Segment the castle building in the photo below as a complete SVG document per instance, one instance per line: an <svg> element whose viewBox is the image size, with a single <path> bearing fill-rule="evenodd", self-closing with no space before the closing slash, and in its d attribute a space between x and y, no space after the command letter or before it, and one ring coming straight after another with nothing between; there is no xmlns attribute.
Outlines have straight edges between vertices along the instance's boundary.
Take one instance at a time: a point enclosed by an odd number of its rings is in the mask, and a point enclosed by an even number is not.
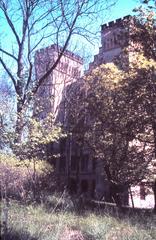
<svg viewBox="0 0 156 240"><path fill-rule="evenodd" d="M130 26L132 22L132 17L130 16L125 16L124 18L120 18L110 22L101 26L101 47L99 48L99 52L98 54L94 56L94 59L92 63L90 63L89 68L89 70L99 65L104 63L108 63L113 62L115 58L119 56L124 47L128 46L129 42L128 37Z"/></svg>
<svg viewBox="0 0 156 240"><path fill-rule="evenodd" d="M56 153L60 153L60 157L54 162L56 174L58 175L58 181L60 186L63 181L64 186L67 184L72 194L73 193L82 193L92 197L96 197L101 198L105 192L105 197L109 199L109 187L106 177L101 169L103 168L101 161L95 160L91 155L88 147L84 145L80 147L74 139L74 133L67 138L61 140L59 144L53 144L53 151ZM71 90L76 94L80 94L81 82L80 78L82 71L82 66L83 62L81 58L66 50L57 66L50 75L39 88L37 94L35 108L40 107L39 119L44 119L48 113L54 113L55 119L63 124L65 128L68 128L68 122L66 119L67 112L65 108L68 100L68 95L71 95ZM94 57L94 61L89 66L89 71L102 63L112 62L121 52L125 44L124 40L121 37L125 31L124 21L130 18L126 17L123 19L117 19L117 20L101 26L101 46L98 54ZM56 60L58 56L58 48L55 44L51 46L37 51L35 57L35 66L36 78L40 78ZM72 89L76 87L76 89Z"/></svg>
<svg viewBox="0 0 156 240"><path fill-rule="evenodd" d="M85 144L78 145L74 137L74 134L71 134L65 139L60 140L59 144L53 144L53 151L56 153L60 153L60 157L54 160L55 170L58 180L59 186L63 185L67 185L72 193L86 194L87 196L100 199L104 194L105 200L109 199L110 186L102 169L103 169L102 162L95 159L91 156L89 148ZM66 109L66 101L71 101L71 95L76 93L80 94L82 83L81 79L83 62L80 57L68 51L65 51L59 63L50 75L38 89L37 98L35 107L39 106L41 109L39 116L40 119L45 118L48 113L53 113L57 122L63 123L64 129L68 131L68 119L66 115L68 114L68 109ZM129 16L115 20L101 26L101 46L98 54L94 56L94 60L89 66L89 71L101 64L115 61L119 56L125 46L129 46L131 45L128 37L133 19ZM55 44L51 46L37 51L35 57L35 66L36 78L40 78L56 60L58 56L58 48ZM135 51L135 47L131 48L129 47L129 51L127 55L124 56L128 64L133 56L133 52ZM123 192L123 202L128 205L128 191ZM140 189L143 191L143 184ZM81 130L81 123L79 127Z"/></svg>
<svg viewBox="0 0 156 240"><path fill-rule="evenodd" d="M141 51L142 47L140 43L133 42L133 38L131 38L131 34L133 34L135 23L135 19L130 16L126 16L126 17L118 19L114 21L108 23L101 26L101 46L98 54L94 56L94 60L89 66L89 71L102 64L111 63L116 61L118 65L119 61L122 68L127 68L130 66L131 62L135 61L136 53ZM131 197L126 190L126 185L125 189L121 189L122 193L123 203L128 204L135 207L150 208L154 207L154 197L153 192L151 186L152 185L151 180L144 179L139 186L133 186L131 189ZM104 195L105 199L107 199L107 195L109 195L109 184L106 180L106 177L103 170L103 163L100 159L96 159L95 178L95 191L100 197ZM124 52L125 46L128 51ZM153 164L152 167L154 169Z"/></svg>
<svg viewBox="0 0 156 240"><path fill-rule="evenodd" d="M48 78L47 77L39 88L36 95L35 108L39 107L39 118L44 119L48 113L53 113L55 120L58 116L58 112L60 112L60 107L64 106L60 106L62 99L65 95L64 91L68 85L78 80L82 74L83 61L80 57L76 55L71 52L66 50L61 58L59 62ZM41 49L36 52L35 57L35 71L36 79L38 79L44 75L48 70L56 61L58 57L59 51L61 51L61 48L54 44L46 48ZM60 114L60 118L57 120L63 123L65 117ZM62 109L62 115L64 110Z"/></svg>

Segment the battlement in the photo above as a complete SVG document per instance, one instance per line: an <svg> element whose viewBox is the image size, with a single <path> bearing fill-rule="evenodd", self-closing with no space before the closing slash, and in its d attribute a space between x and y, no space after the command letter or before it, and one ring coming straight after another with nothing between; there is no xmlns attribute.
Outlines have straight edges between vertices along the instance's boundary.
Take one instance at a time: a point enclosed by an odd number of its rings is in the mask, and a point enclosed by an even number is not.
<svg viewBox="0 0 156 240"><path fill-rule="evenodd" d="M119 18L115 20L102 25L101 28L101 47L99 48L99 52L98 54L94 56L94 58L93 62L89 64L89 70L93 69L94 67L104 63L113 62L114 59L119 56L122 50L128 43L128 39L126 33L126 28L129 32L129 30L135 19L133 16L129 15L126 16L122 18Z"/></svg>
<svg viewBox="0 0 156 240"><path fill-rule="evenodd" d="M124 26L124 22L128 20L128 21L133 17L130 15L128 15L122 18L117 19L115 20L102 25L101 28L102 31L113 27L119 27Z"/></svg>
<svg viewBox="0 0 156 240"><path fill-rule="evenodd" d="M53 44L49 46L48 47L42 48L36 51L36 54L43 54L47 52L49 53L50 52L56 52L60 53L64 50L63 49L62 47L57 45L58 44ZM70 58L75 61L80 62L78 63L83 64L83 60L79 55L75 54L72 52L68 50L65 50L63 54L63 56L66 56Z"/></svg>

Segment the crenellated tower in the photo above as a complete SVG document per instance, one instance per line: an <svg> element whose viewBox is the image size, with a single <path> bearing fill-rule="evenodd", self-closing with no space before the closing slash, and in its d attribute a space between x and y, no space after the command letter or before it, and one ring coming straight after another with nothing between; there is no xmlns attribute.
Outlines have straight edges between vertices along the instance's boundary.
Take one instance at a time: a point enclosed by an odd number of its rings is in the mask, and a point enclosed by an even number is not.
<svg viewBox="0 0 156 240"><path fill-rule="evenodd" d="M129 36L129 31L131 24L134 18L128 15L122 18L117 19L101 26L101 47L99 48L99 52L98 54L94 56L94 59L92 63L90 63L89 68L89 70L91 70L95 67L100 65L101 64L106 63L113 62L115 58L119 56L123 48L129 44L129 39L128 34Z"/></svg>
<svg viewBox="0 0 156 240"><path fill-rule="evenodd" d="M63 106L60 105L62 101L63 97L65 97L65 93L64 91L68 85L74 82L79 79L82 73L83 60L77 55L67 50L66 50L57 65L48 77L47 77L39 88L36 97L35 108L40 107L40 111L39 118L42 119L46 117L48 113L53 113L56 118L58 113ZM35 71L36 79L38 79L46 73L49 69L56 61L58 57L59 52L62 51L61 47L57 48L59 47L55 44L39 50L35 53ZM60 116L60 121L63 121L64 116Z"/></svg>

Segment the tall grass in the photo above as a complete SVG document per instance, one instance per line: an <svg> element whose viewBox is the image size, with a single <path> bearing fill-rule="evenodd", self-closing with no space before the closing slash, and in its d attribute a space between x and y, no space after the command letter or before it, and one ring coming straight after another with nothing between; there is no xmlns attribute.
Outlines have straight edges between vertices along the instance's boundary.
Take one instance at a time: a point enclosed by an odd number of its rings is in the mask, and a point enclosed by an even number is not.
<svg viewBox="0 0 156 240"><path fill-rule="evenodd" d="M112 216L101 212L81 211L81 214L76 212L74 203L70 199L66 199L64 195L59 196L48 196L47 201L38 205L34 204L28 205L21 205L19 202L11 200L8 207L8 229L4 236L2 231L2 238L8 240L154 240L156 235L156 219L154 215L147 217L134 215L133 217L124 216L123 218L116 216ZM2 226L3 224L3 217L4 203L1 201L2 217Z"/></svg>

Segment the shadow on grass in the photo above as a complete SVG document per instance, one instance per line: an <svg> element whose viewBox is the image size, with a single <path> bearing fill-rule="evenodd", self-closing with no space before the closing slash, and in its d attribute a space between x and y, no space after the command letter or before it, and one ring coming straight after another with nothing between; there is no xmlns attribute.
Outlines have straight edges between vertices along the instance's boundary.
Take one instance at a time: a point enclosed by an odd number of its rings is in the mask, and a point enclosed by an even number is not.
<svg viewBox="0 0 156 240"><path fill-rule="evenodd" d="M28 232L24 231L20 230L22 231L8 230L8 232L6 234L2 233L1 235L1 239L4 240L38 240L38 238L31 236Z"/></svg>
<svg viewBox="0 0 156 240"><path fill-rule="evenodd" d="M108 203L109 204L103 204L105 203L99 204L90 204L92 203L87 201L85 204L81 205L82 207L80 212L83 215L87 214L87 212L89 213L93 213L98 216L108 216L113 217L113 218L122 222L126 222L130 225L133 226L137 226L141 229L145 231L147 230L151 236L152 237L154 237L151 239L156 239L154 236L155 233L156 235L156 214L154 214L153 209L138 209L136 208L134 209L126 207L127 208L119 208Z"/></svg>
<svg viewBox="0 0 156 240"><path fill-rule="evenodd" d="M96 238L90 234L84 232L83 235L85 240L96 240Z"/></svg>

